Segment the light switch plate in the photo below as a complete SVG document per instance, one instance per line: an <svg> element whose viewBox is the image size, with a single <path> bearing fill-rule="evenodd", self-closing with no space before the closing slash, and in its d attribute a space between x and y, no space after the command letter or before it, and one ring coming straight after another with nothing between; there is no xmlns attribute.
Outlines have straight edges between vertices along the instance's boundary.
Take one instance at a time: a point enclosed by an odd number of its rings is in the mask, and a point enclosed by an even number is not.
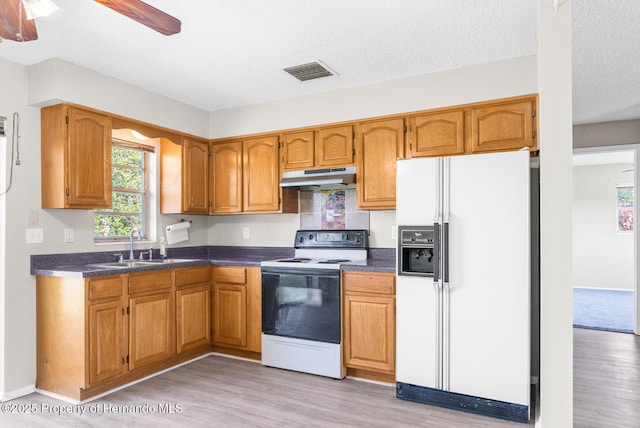
<svg viewBox="0 0 640 428"><path fill-rule="evenodd" d="M44 242L43 229L41 228L27 228L26 231L26 243L29 244L43 243Z"/></svg>

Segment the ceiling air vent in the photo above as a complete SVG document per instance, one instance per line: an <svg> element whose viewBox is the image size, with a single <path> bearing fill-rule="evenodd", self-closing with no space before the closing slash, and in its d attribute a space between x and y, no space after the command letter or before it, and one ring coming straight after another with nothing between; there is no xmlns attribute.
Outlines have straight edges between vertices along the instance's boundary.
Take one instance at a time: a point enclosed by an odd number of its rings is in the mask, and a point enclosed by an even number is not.
<svg viewBox="0 0 640 428"><path fill-rule="evenodd" d="M334 74L318 62L312 62L305 64L285 68L284 71L301 81L305 81L325 77L331 76Z"/></svg>

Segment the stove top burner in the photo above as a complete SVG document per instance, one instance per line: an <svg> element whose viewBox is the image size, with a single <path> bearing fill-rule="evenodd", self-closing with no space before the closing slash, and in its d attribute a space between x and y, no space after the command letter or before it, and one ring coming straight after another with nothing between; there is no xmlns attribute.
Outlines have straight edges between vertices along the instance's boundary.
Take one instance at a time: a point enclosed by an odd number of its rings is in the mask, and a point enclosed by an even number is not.
<svg viewBox="0 0 640 428"><path fill-rule="evenodd" d="M279 262L300 263L312 261L311 260L310 258L302 257L295 257L297 258L288 259L278 260L278 262Z"/></svg>
<svg viewBox="0 0 640 428"><path fill-rule="evenodd" d="M352 260L346 259L327 259L329 260L324 260L317 262L320 264L331 264L338 263L349 262Z"/></svg>

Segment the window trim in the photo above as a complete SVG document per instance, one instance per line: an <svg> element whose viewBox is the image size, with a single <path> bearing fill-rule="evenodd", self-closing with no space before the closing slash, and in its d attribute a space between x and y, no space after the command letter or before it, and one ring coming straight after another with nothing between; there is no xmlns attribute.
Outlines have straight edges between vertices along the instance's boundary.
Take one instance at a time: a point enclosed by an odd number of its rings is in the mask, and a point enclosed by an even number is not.
<svg viewBox="0 0 640 428"><path fill-rule="evenodd" d="M617 184L616 187L616 234L629 234L634 232L635 222L635 218L633 218L633 222L630 230L620 230L620 214L621 208L618 202L619 190L623 188L630 188L631 190L632 199L631 206L631 210L632 216L635 216L635 204L634 195L635 197L634 188L634 184Z"/></svg>

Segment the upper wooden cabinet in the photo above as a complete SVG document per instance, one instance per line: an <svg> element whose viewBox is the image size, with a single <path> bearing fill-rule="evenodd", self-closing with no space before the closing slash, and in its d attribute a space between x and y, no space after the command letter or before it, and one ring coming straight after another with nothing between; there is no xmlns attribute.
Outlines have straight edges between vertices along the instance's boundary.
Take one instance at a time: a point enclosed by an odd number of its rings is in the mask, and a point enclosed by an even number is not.
<svg viewBox="0 0 640 428"><path fill-rule="evenodd" d="M405 135L405 130L404 118L361 123L357 124L355 141L356 149L357 185L358 208L363 209L394 209L396 202L396 160L404 157Z"/></svg>
<svg viewBox="0 0 640 428"><path fill-rule="evenodd" d="M183 137L180 145L168 139L161 139L160 161L161 169L161 196L160 201L161 213L178 213L207 214L209 210L209 159L208 154L209 146L207 142L188 137Z"/></svg>
<svg viewBox="0 0 640 428"><path fill-rule="evenodd" d="M91 209L111 207L112 189L111 156L111 120L107 115L62 104L41 109L41 160L42 208L70 208Z"/></svg>
<svg viewBox="0 0 640 428"><path fill-rule="evenodd" d="M278 136L267 136L243 141L243 212L298 212L298 192L288 189L281 189L279 185L280 179L280 172L278 158Z"/></svg>
<svg viewBox="0 0 640 428"><path fill-rule="evenodd" d="M244 140L235 140L213 143L211 147L210 175L211 201L211 214L247 213L261 213L298 212L298 195L296 191L280 188L279 145L278 138L275 134L261 137Z"/></svg>
<svg viewBox="0 0 640 428"><path fill-rule="evenodd" d="M243 208L242 199L243 190L242 183L242 166L243 160L242 141L233 141L227 143L213 144L210 149L210 200L211 202L210 213L214 214L241 213Z"/></svg>
<svg viewBox="0 0 640 428"><path fill-rule="evenodd" d="M470 153L512 150L524 148L534 149L536 145L534 122L535 112L534 101L529 99L519 101L496 103L490 103L471 109L472 130L471 132Z"/></svg>
<svg viewBox="0 0 640 428"><path fill-rule="evenodd" d="M335 167L353 164L353 127L348 125L323 128L313 131L306 131L286 133L280 136L280 145L282 166L282 170L295 170L325 167Z"/></svg>
<svg viewBox="0 0 640 428"><path fill-rule="evenodd" d="M348 125L318 129L314 131L308 131L285 133L280 136L282 170L295 170L325 167L334 167L353 164L353 127Z"/></svg>
<svg viewBox="0 0 640 428"><path fill-rule="evenodd" d="M303 132L289 133L281 135L281 146L282 168L286 170L306 169L314 166L314 131L305 131Z"/></svg>
<svg viewBox="0 0 640 428"><path fill-rule="evenodd" d="M244 183L243 194L243 212L253 212L278 211L280 199L278 149L278 136L267 136L263 137L245 140L243 144L243 179Z"/></svg>
<svg viewBox="0 0 640 428"><path fill-rule="evenodd" d="M315 131L315 167L322 167L339 166L353 164L353 127L350 125L345 125L319 129Z"/></svg>
<svg viewBox="0 0 640 428"><path fill-rule="evenodd" d="M465 113L462 109L457 111L443 112L410 117L409 120L409 131L407 136L408 152L408 156L412 157L429 156L441 156L459 154L465 153Z"/></svg>
<svg viewBox="0 0 640 428"><path fill-rule="evenodd" d="M208 189L209 178L208 169L209 162L208 151L209 146L207 142L187 138L183 138L183 178L184 182L183 187L183 202L184 212L193 213L200 213L204 214L208 213L209 194Z"/></svg>

